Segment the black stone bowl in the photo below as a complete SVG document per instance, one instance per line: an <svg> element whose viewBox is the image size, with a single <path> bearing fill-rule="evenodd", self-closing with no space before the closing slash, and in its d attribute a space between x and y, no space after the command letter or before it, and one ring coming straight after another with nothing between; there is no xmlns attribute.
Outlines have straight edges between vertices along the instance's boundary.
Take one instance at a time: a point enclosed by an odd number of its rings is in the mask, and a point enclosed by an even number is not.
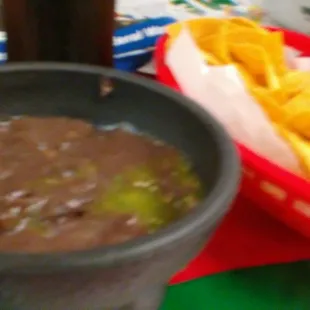
<svg viewBox="0 0 310 310"><path fill-rule="evenodd" d="M93 123L102 125L113 124L126 121L133 124L140 130L172 144L188 155L201 179L204 189L204 200L189 215L152 235L114 246L109 246L78 252L37 255L6 253L0 254L0 309L28 310L156 310L160 305L166 285L170 277L195 257L208 240L227 212L237 190L239 175L239 164L233 144L223 129L211 116L192 101L154 82L112 70L89 66L49 63L32 63L5 65L0 68L0 115L44 115L65 116L84 119ZM114 89L110 95L104 95L99 86L103 78L112 78Z"/></svg>

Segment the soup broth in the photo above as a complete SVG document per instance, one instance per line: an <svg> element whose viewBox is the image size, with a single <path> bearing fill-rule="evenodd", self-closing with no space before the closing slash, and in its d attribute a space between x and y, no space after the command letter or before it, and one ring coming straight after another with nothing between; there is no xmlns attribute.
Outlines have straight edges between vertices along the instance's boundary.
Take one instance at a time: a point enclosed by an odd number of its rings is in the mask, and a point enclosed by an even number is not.
<svg viewBox="0 0 310 310"><path fill-rule="evenodd" d="M188 160L179 150L165 143L120 127L115 127L99 129L86 122L74 119L53 117L46 118L23 117L9 119L0 123L0 251L19 252L46 252L73 251L120 243L155 231L182 217L198 204L200 198L201 185Z"/></svg>

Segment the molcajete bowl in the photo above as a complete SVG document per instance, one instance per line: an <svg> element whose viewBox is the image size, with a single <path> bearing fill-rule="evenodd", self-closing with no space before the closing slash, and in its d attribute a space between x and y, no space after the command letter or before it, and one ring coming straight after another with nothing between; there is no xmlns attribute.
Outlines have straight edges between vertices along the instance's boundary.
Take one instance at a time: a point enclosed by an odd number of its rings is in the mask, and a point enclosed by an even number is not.
<svg viewBox="0 0 310 310"><path fill-rule="evenodd" d="M160 305L166 285L170 277L195 257L208 240L227 212L237 190L239 174L239 164L233 144L221 126L205 111L192 101L154 82L113 70L90 66L51 63L7 64L0 68L0 115L65 116L84 119L98 125L106 125L127 121L142 131L173 145L185 153L191 161L203 184L204 199L192 212L182 219L151 235L122 244L78 252L51 254L30 254L0 253L0 309L20 310L156 310ZM111 78L114 89L110 95L104 95L100 84L104 78Z"/></svg>

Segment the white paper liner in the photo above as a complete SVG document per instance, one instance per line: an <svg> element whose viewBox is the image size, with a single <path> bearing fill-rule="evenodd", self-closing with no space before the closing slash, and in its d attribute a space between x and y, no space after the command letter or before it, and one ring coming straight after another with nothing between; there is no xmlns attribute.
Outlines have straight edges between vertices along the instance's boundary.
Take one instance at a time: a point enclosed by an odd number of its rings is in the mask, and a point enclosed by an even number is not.
<svg viewBox="0 0 310 310"><path fill-rule="evenodd" d="M294 61L294 67L296 70L303 71L305 72L310 71L310 58L308 57L296 57Z"/></svg>
<svg viewBox="0 0 310 310"><path fill-rule="evenodd" d="M217 120L221 122L233 139L265 158L282 167L296 173L300 173L300 166L299 161L296 156L288 145L276 132L264 111L251 95L247 91L244 83L238 72L233 65L217 66L208 66L202 56L186 25L184 25L183 29L166 54L166 62L184 94L191 98L201 105L214 116ZM285 48L285 55L287 62L294 67L306 66L306 63L310 67L310 60L305 58L301 61L297 56L299 52L291 48Z"/></svg>

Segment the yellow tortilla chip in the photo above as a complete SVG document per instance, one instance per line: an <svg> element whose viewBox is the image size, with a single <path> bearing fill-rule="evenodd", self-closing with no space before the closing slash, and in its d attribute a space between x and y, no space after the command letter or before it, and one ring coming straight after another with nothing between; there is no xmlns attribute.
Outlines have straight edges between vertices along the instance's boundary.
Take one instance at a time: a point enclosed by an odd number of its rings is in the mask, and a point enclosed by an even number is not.
<svg viewBox="0 0 310 310"><path fill-rule="evenodd" d="M276 74L276 70L274 66L272 65L268 56L266 52L264 54L265 61L264 59L265 65L265 71L266 83L269 89L274 90L276 90L275 91L280 89L280 81L278 75Z"/></svg>
<svg viewBox="0 0 310 310"><path fill-rule="evenodd" d="M281 88L279 89L271 89L267 88L259 87L260 92L264 94L264 96L267 96L272 99L273 103L274 101L276 105L280 107L284 105L287 101L287 98L285 94ZM282 107L281 109L283 110Z"/></svg>
<svg viewBox="0 0 310 310"><path fill-rule="evenodd" d="M270 97L271 97L275 100L277 104L281 106L285 104L287 102L288 98L286 94L281 87L276 89L268 89L268 93Z"/></svg>
<svg viewBox="0 0 310 310"><path fill-rule="evenodd" d="M285 125L292 130L295 131L301 135L305 137L310 138L310 121L309 123L310 117L310 111L309 111L295 115L291 117L286 120Z"/></svg>
<svg viewBox="0 0 310 310"><path fill-rule="evenodd" d="M284 40L283 33L278 31L274 32L271 32L264 36L262 36L263 41L264 40L263 44L266 52L269 56L272 63L275 69L276 74L281 75L285 74L288 70L285 59L284 46Z"/></svg>
<svg viewBox="0 0 310 310"><path fill-rule="evenodd" d="M302 92L301 92L296 96L287 102L285 106L284 106L287 112L291 115L296 115L302 113L303 113L306 111L310 111L310 90L306 90Z"/></svg>
<svg viewBox="0 0 310 310"><path fill-rule="evenodd" d="M216 33L220 32L220 28L224 27L227 22L223 20L216 18L196 18L198 19L193 19L172 24L167 27L166 32L169 38L166 43L166 49L169 49L171 45L174 41L179 35L184 26L188 28L193 38L198 45L199 40L203 40L207 37L215 34Z"/></svg>
<svg viewBox="0 0 310 310"><path fill-rule="evenodd" d="M194 19L175 23L168 26L166 31L168 35L171 39L178 37L182 29L187 26L190 31L192 34L194 39L198 39L206 36L211 35L217 32L219 27L222 27L225 22L219 19L213 18L196 18L198 19Z"/></svg>
<svg viewBox="0 0 310 310"><path fill-rule="evenodd" d="M211 35L217 32L226 24L226 20L220 20L216 18L198 18L200 19L195 19L189 20L186 22L189 27L190 30L193 34L194 38L200 38L206 36Z"/></svg>
<svg viewBox="0 0 310 310"><path fill-rule="evenodd" d="M231 43L230 46L230 51L233 57L233 59L237 61L242 63L253 75L260 74L265 72L265 63L264 54L263 56L264 51L262 47L247 43Z"/></svg>
<svg viewBox="0 0 310 310"><path fill-rule="evenodd" d="M303 91L296 96L290 100L284 105L284 109L289 117L285 120L285 125L292 130L296 131L296 132L305 137L310 138L310 91Z"/></svg>
<svg viewBox="0 0 310 310"><path fill-rule="evenodd" d="M266 40L265 37L269 34L257 31L257 29L253 28L234 28L232 31L228 26L227 36L227 40L229 44L232 43L232 44L237 43L246 43L256 45L264 46Z"/></svg>
<svg viewBox="0 0 310 310"><path fill-rule="evenodd" d="M305 173L305 176L309 178L310 176L310 145L309 141L306 140L291 131L290 131L283 127L277 127L278 132L282 135L284 139L288 142L295 153L300 160L302 168Z"/></svg>
<svg viewBox="0 0 310 310"><path fill-rule="evenodd" d="M286 112L276 101L270 94L268 89L261 87L254 87L250 90L252 94L257 100L263 109L271 120L272 121L279 124L280 123L284 122L287 118Z"/></svg>
<svg viewBox="0 0 310 310"><path fill-rule="evenodd" d="M212 53L216 56L217 52L216 50L218 42L217 34L212 35L206 36L200 40L197 40L197 44L202 51ZM214 52L215 50L215 54Z"/></svg>
<svg viewBox="0 0 310 310"><path fill-rule="evenodd" d="M305 89L310 89L310 72L305 72L294 70L290 71L288 71L281 79L280 81L281 87L285 92L289 98L292 98Z"/></svg>
<svg viewBox="0 0 310 310"><path fill-rule="evenodd" d="M232 55L234 59L242 63L246 67L248 71L260 85L272 89L280 89L280 83L270 60L264 48L258 45L251 44L245 43L236 43L234 44L230 44L230 50Z"/></svg>
<svg viewBox="0 0 310 310"><path fill-rule="evenodd" d="M256 82L252 76L247 70L244 66L238 63L236 63L234 64L244 81L245 83L249 88L257 86L256 83Z"/></svg>
<svg viewBox="0 0 310 310"><path fill-rule="evenodd" d="M215 66L216 65L221 65L221 61L216 58L213 54L203 51L201 51L201 53L207 64Z"/></svg>
<svg viewBox="0 0 310 310"><path fill-rule="evenodd" d="M226 32L226 28L224 24L223 26L219 31L218 33L208 36L207 36L202 39L197 41L197 43L200 48L203 52L207 52L213 54L215 58L219 60L222 64L227 64L231 63L231 60L226 39L225 38Z"/></svg>
<svg viewBox="0 0 310 310"><path fill-rule="evenodd" d="M267 31L263 28L260 25L260 24L254 21L244 17L232 17L228 19L230 25L229 26L230 28L237 27L245 27L257 29L258 31L263 33L264 32L266 33Z"/></svg>

